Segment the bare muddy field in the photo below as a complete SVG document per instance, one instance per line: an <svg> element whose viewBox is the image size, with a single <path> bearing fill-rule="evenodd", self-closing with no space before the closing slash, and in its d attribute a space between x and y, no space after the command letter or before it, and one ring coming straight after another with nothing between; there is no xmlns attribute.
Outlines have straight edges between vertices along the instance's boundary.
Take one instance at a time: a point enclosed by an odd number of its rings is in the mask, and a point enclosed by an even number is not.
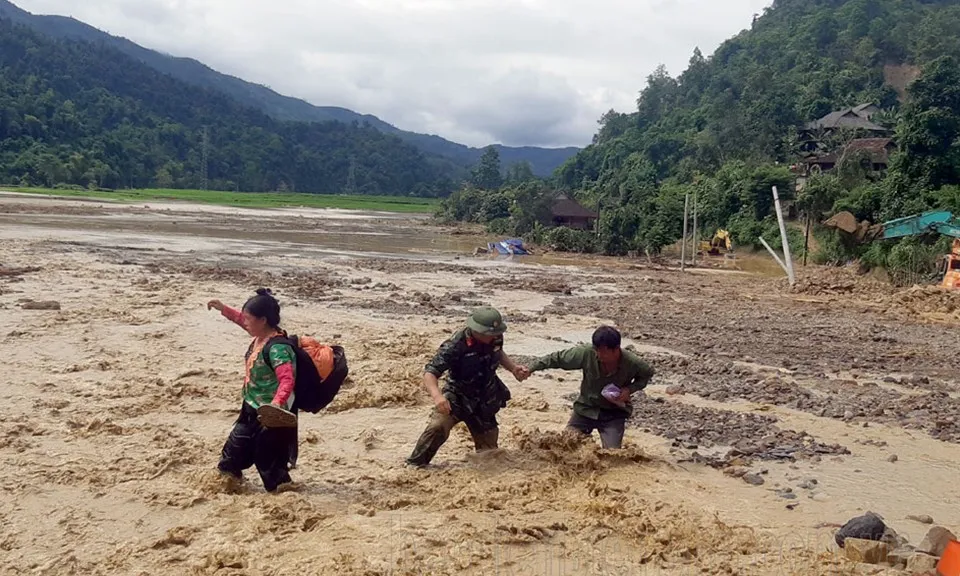
<svg viewBox="0 0 960 576"><path fill-rule="evenodd" d="M637 261L566 257L501 260L468 256L484 237L431 225L422 218L326 211L250 211L179 205L130 206L0 196L0 341L5 399L0 412L0 574L245 574L415 575L426 574L894 574L898 571L849 563L837 549L832 532L849 519L871 510L915 544L930 526L907 518L926 516L955 531L960 527L960 401L954 358L960 347L960 296L925 287L899 291L840 270L804 270L795 290L774 278L712 270L678 271ZM586 341L598 323L615 323L658 372L653 384L639 397L623 451L609 451L561 434L580 382L577 373L540 372L522 384L505 377L514 399L500 414L501 450L475 455L468 432L458 428L427 470L403 466L431 408L420 384L423 367L439 345L479 303L499 306L510 323L505 350L522 360ZM213 297L238 306L261 285L279 294L287 330L345 346L351 363L351 379L327 411L302 415L295 491L266 495L253 473L239 492L225 488L215 471L219 451L239 408L246 335L203 305Z"/></svg>

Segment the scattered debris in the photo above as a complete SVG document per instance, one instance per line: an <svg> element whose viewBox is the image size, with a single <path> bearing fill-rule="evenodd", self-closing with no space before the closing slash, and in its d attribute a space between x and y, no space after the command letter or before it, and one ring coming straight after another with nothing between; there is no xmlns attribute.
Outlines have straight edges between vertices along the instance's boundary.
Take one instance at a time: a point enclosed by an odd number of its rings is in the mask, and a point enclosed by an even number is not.
<svg viewBox="0 0 960 576"><path fill-rule="evenodd" d="M906 568L908 561L915 553L915 549L911 546L903 546L891 551L887 556L887 561L894 567L903 569Z"/></svg>
<svg viewBox="0 0 960 576"><path fill-rule="evenodd" d="M21 308L25 310L53 311L57 311L61 310L61 304L56 301L39 301L27 300L21 303Z"/></svg>
<svg viewBox="0 0 960 576"><path fill-rule="evenodd" d="M845 541L845 556L850 560L856 562L870 564L878 564L882 562L886 562L890 551L888 544L874 540L847 537Z"/></svg>
<svg viewBox="0 0 960 576"><path fill-rule="evenodd" d="M12 278L21 276L25 274L37 272L41 270L40 268L36 267L13 268L0 266L0 277Z"/></svg>
<svg viewBox="0 0 960 576"><path fill-rule="evenodd" d="M743 474L742 478L746 483L757 486L764 485L765 481L761 475L754 473Z"/></svg>
<svg viewBox="0 0 960 576"><path fill-rule="evenodd" d="M938 558L927 554L918 552L909 557L906 563L906 569L908 573L920 575L921 574L927 574L936 569L938 561Z"/></svg>
<svg viewBox="0 0 960 576"><path fill-rule="evenodd" d="M530 276L488 277L474 279L474 285L479 288L492 288L502 290L522 290L543 293L549 293L567 295L572 295L577 286L570 285L568 277L554 277L537 274Z"/></svg>
<svg viewBox="0 0 960 576"><path fill-rule="evenodd" d="M798 488L808 490L814 490L818 485L818 480L814 478L806 479L798 485Z"/></svg>
<svg viewBox="0 0 960 576"><path fill-rule="evenodd" d="M933 524L934 520L931 516L927 515L908 515L905 519L910 520L923 524Z"/></svg>
<svg viewBox="0 0 960 576"><path fill-rule="evenodd" d="M874 297L894 294L897 289L889 284L859 274L857 268L853 266L845 267L820 267L804 270L792 288L785 282L782 285L785 289L797 294L803 294L809 296L820 296L853 295L863 297Z"/></svg>
<svg viewBox="0 0 960 576"><path fill-rule="evenodd" d="M752 460L789 461L800 459L813 459L822 455L840 455L851 454L844 446L821 444L808 433L776 427L776 417L751 413L739 413L702 407L645 396L634 399L634 412L632 420L636 425L674 441L674 448L684 448L695 445L704 451L733 446L720 454L710 455L695 453L690 457L690 461L718 468L724 468L731 465L744 465Z"/></svg>
<svg viewBox="0 0 960 576"><path fill-rule="evenodd" d="M933 526L927 533L922 541L917 547L917 551L938 557L942 555L946 547L949 542L956 540L956 536L949 530L941 526Z"/></svg>
<svg viewBox="0 0 960 576"><path fill-rule="evenodd" d="M843 548L847 539L852 539L880 541L887 529L887 527L880 516L872 512L867 512L866 514L852 519L840 528L835 535L835 540L838 545Z"/></svg>
<svg viewBox="0 0 960 576"><path fill-rule="evenodd" d="M790 487L785 489L777 490L776 492L779 497L784 499L793 500L797 498L797 496Z"/></svg>

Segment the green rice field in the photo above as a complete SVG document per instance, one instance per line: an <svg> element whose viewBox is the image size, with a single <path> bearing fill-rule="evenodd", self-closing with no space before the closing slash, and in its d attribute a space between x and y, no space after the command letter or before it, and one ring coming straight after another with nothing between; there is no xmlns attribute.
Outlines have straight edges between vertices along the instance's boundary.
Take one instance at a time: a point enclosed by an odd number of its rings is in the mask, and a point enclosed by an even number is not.
<svg viewBox="0 0 960 576"><path fill-rule="evenodd" d="M345 209L350 210L408 213L432 213L440 202L435 199L406 197L285 193L258 193L165 189L101 191L86 190L0 187L0 190L22 193L77 198L91 198L124 202L162 201L187 202L254 208L269 208L292 207Z"/></svg>

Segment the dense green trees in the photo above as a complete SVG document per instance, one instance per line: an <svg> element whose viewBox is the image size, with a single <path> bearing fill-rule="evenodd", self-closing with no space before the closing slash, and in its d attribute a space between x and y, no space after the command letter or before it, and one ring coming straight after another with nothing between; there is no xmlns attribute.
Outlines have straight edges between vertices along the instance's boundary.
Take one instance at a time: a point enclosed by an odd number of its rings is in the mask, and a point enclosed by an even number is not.
<svg viewBox="0 0 960 576"><path fill-rule="evenodd" d="M208 175L210 188L261 191L284 189L293 191L340 193L350 184L357 193L439 196L453 189L453 181L445 177L415 148L369 126L356 124L279 122L256 110L245 108L218 92L202 89L174 80L106 46L82 42L56 41L25 28L0 20L0 182L47 186L66 184L112 188L159 187L196 188L202 187L203 129L208 131Z"/></svg>
<svg viewBox="0 0 960 576"><path fill-rule="evenodd" d="M696 49L686 71L674 79L661 67L648 77L633 114L609 112L602 117L593 144L557 170L557 184L589 203L613 203L623 217L610 224L609 234L626 237L605 246L614 252L624 245L652 249L680 238L676 204L683 192L699 191L701 222L708 232L719 226L729 226L738 243L755 243L757 234L770 224L772 202L770 187L777 184L783 198L791 199L794 178L785 167L799 159L798 129L806 122L843 107L871 101L891 111L880 116L897 123L898 93L917 66L925 66L924 76L911 87L912 97L903 112L896 135L902 150L883 183L856 159L846 162L834 179L819 181L797 201L797 211L823 216L835 208L851 208L862 218L889 218L933 206L940 196L926 192L957 182L958 159L956 102L960 89L960 74L954 57L960 56L960 8L955 2L908 0L777 0L750 28L721 45L709 59ZM659 224L649 219L660 214Z"/></svg>
<svg viewBox="0 0 960 576"><path fill-rule="evenodd" d="M897 135L901 150L894 162L894 178L889 186L883 209L885 216L897 216L929 206L931 202L928 192L938 190L945 186L960 184L960 71L957 60L951 57L942 57L928 65L923 74L910 88L911 100L904 109Z"/></svg>
<svg viewBox="0 0 960 576"><path fill-rule="evenodd" d="M483 190L497 190L503 183L499 153L495 147L492 146L485 149L477 165L472 172L472 184L476 187Z"/></svg>
<svg viewBox="0 0 960 576"><path fill-rule="evenodd" d="M686 70L675 79L661 66L649 75L632 113L609 111L601 117L593 143L558 169L552 184L602 212L595 247L612 255L637 250L653 252L680 239L684 196L696 194L700 228L707 236L719 227L728 227L738 244L756 245L760 235L779 245L779 235L773 214L771 186L777 186L793 215L816 222L839 210L850 210L859 218L876 222L932 208L946 208L960 213L960 8L953 0L777 0L746 30L722 44L709 59L696 49ZM800 127L833 111L871 101L884 109L873 120L895 130L900 147L887 174L876 172L863 152L843 153L830 176L814 177L795 199L795 175L787 168L801 159ZM836 238L823 238L823 244L837 248L824 261L839 261L863 252L864 247L844 246ZM860 134L843 130L822 141L825 148L845 150L844 145ZM802 233L790 239L797 253L802 246ZM484 194L474 189L475 202L483 203ZM907 89L907 85L922 69L922 76Z"/></svg>

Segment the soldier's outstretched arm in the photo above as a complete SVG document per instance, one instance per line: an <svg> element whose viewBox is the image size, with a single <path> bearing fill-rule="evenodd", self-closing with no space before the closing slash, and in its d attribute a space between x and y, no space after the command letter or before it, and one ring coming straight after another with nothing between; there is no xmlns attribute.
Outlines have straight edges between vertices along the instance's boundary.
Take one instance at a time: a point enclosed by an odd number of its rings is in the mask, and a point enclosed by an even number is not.
<svg viewBox="0 0 960 576"><path fill-rule="evenodd" d="M569 349L556 352L539 358L529 365L529 371L534 372L551 369L574 370L582 369L586 361L587 355L587 348L581 347L576 347Z"/></svg>
<svg viewBox="0 0 960 576"><path fill-rule="evenodd" d="M511 373L518 381L524 381L529 375L529 370L527 367L516 364L514 360L509 357L505 352L501 352L500 365Z"/></svg>

